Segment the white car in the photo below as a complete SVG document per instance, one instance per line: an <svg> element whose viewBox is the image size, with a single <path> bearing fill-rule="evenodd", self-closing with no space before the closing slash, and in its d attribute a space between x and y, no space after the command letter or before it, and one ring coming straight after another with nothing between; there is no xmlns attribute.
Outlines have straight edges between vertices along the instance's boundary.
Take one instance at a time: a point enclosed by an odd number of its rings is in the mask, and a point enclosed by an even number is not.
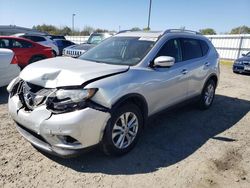
<svg viewBox="0 0 250 188"><path fill-rule="evenodd" d="M17 59L12 50L8 49L2 49L1 47L0 52L0 87L2 87L8 85L11 81L12 80L19 75L20 71L20 69L17 63Z"/></svg>
<svg viewBox="0 0 250 188"><path fill-rule="evenodd" d="M59 55L59 51L58 47L55 42L48 37L47 36L32 34L20 33L18 34L13 35L15 36L25 38L33 41L45 46L50 47L52 48L54 56L58 56Z"/></svg>

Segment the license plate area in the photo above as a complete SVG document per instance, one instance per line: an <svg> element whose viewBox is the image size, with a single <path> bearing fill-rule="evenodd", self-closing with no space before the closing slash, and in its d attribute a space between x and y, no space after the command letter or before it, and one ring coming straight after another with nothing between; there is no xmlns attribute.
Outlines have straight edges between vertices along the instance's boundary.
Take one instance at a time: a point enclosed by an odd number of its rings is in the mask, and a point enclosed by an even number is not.
<svg viewBox="0 0 250 188"><path fill-rule="evenodd" d="M250 71L250 65L245 65L244 68L244 70L249 71Z"/></svg>

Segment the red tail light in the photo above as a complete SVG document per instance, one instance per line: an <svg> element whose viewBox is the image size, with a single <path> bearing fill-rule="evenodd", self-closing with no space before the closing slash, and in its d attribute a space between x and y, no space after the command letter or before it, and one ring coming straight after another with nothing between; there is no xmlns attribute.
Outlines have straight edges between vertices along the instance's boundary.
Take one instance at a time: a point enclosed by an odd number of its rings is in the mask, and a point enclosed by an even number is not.
<svg viewBox="0 0 250 188"><path fill-rule="evenodd" d="M18 61L16 56L14 55L12 60L11 63L12 64L18 64Z"/></svg>

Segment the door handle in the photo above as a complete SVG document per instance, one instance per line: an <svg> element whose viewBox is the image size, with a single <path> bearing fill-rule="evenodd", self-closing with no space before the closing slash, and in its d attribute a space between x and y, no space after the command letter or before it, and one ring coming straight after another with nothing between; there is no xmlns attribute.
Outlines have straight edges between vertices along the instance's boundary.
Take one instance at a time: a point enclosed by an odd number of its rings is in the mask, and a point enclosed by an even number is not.
<svg viewBox="0 0 250 188"><path fill-rule="evenodd" d="M207 66L210 66L210 64L211 63L207 62L206 61L205 66L209 67Z"/></svg>
<svg viewBox="0 0 250 188"><path fill-rule="evenodd" d="M188 73L187 69L184 69L180 72L184 75Z"/></svg>

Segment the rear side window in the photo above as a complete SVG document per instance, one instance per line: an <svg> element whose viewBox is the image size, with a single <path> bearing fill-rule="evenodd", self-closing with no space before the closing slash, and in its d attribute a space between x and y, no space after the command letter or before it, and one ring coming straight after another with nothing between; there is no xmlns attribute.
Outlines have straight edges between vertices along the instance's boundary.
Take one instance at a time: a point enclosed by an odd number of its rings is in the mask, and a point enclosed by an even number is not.
<svg viewBox="0 0 250 188"><path fill-rule="evenodd" d="M181 39L182 53L182 55L183 61L197 58L202 57L203 55L201 47L199 40L194 39L190 39L189 38L185 39Z"/></svg>
<svg viewBox="0 0 250 188"><path fill-rule="evenodd" d="M160 50L157 55L157 57L162 56L169 56L174 57L176 62L180 62L181 60L181 52L180 48L179 41L178 39L172 39L168 41L167 41Z"/></svg>
<svg viewBox="0 0 250 188"><path fill-rule="evenodd" d="M10 40L8 39L0 39L0 48L10 48Z"/></svg>
<svg viewBox="0 0 250 188"><path fill-rule="evenodd" d="M47 40L43 37L37 36L23 36L23 37L31 40L35 42L42 42Z"/></svg>
<svg viewBox="0 0 250 188"><path fill-rule="evenodd" d="M26 41L18 40L14 40L13 38L12 43L12 48L28 48L32 47L32 44Z"/></svg>
<svg viewBox="0 0 250 188"><path fill-rule="evenodd" d="M202 50L203 57L204 56L208 53L209 47L207 43L208 42L206 42L202 40L200 40L200 43Z"/></svg>

